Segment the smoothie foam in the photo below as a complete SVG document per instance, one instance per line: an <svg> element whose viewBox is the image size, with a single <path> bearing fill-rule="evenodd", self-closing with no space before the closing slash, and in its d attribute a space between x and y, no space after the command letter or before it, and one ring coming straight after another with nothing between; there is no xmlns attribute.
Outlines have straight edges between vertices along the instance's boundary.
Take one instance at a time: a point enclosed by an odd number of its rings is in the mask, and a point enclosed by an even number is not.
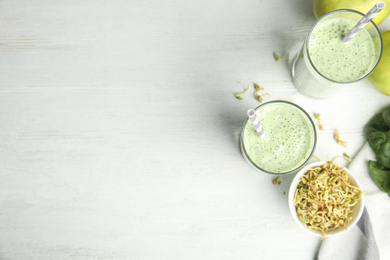
<svg viewBox="0 0 390 260"><path fill-rule="evenodd" d="M367 30L363 28L355 37L351 39L349 43L344 44L342 40L347 33L356 25L356 21L346 18L338 17L326 20L316 26L313 30L310 37L308 48L311 60L315 68L324 76L333 81L342 82L348 82L357 80L367 75L374 65L375 50L373 41Z"/></svg>
<svg viewBox="0 0 390 260"><path fill-rule="evenodd" d="M296 106L288 102L281 101L279 102L268 102L258 107L255 111L267 135L264 139L259 137L250 120L247 121L243 131L242 140L242 145L246 154L252 162L260 168L268 172L275 173L285 173L296 169L303 165L310 157L315 147L315 128L309 116L302 111Z"/></svg>

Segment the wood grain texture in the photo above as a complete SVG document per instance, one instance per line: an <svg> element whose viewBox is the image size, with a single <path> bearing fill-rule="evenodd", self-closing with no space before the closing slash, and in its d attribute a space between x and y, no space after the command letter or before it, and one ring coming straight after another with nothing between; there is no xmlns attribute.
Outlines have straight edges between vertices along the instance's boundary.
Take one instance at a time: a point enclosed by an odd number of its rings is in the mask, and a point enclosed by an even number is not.
<svg viewBox="0 0 390 260"><path fill-rule="evenodd" d="M289 99L304 107L309 113L321 112L326 130L319 133L316 155L322 158L338 156L347 151L353 157L364 143L362 129L367 120L381 108L389 104L389 98L374 90L367 81L357 83L330 100L313 100L298 94L291 82L288 60L276 62L271 54L275 51L281 55L297 48L315 20L309 0L243 0L188 1L120 0L51 1L47 0L5 0L0 2L0 179L0 259L299 259L313 259L320 241L305 233L294 223L288 210L286 192L293 176L284 177L280 186L271 185L272 176L259 173L246 164L239 151L238 139L247 109L258 104L249 92L242 101L234 99L234 93L242 91L248 83L257 82L270 94L264 100ZM333 134L336 127L349 145L347 150L333 142ZM384 227L374 227L377 236L388 244L390 240L383 235ZM390 250L380 244L383 259L390 258ZM389 203L381 213L390 218ZM380 28L390 29L388 19Z"/></svg>

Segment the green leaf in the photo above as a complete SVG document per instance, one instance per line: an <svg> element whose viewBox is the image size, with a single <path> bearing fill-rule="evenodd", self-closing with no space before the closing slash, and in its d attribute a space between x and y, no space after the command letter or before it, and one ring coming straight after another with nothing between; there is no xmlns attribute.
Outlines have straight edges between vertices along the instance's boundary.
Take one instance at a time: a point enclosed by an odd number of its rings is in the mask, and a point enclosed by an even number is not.
<svg viewBox="0 0 390 260"><path fill-rule="evenodd" d="M382 132L386 132L390 130L389 126L390 118L390 106L383 111L377 114L372 118L370 120L366 125L364 130L366 138L368 138L371 133L379 131Z"/></svg>
<svg viewBox="0 0 390 260"><path fill-rule="evenodd" d="M382 165L377 162L373 161L369 161L369 169L371 176L376 184L382 191L387 193L390 197L390 169L386 168Z"/></svg>
<svg viewBox="0 0 390 260"><path fill-rule="evenodd" d="M390 108L385 109L382 113L382 116L383 120L385 123L387 127L387 130L389 130L390 122Z"/></svg>
<svg viewBox="0 0 390 260"><path fill-rule="evenodd" d="M365 135L372 149L375 153L378 163L382 165L387 168L390 168L390 110L389 106L382 111L374 116L367 124L364 129Z"/></svg>
<svg viewBox="0 0 390 260"><path fill-rule="evenodd" d="M377 161L382 165L388 168L390 168L390 132L381 132L377 131L370 134L368 140L370 145L374 152L375 152Z"/></svg>

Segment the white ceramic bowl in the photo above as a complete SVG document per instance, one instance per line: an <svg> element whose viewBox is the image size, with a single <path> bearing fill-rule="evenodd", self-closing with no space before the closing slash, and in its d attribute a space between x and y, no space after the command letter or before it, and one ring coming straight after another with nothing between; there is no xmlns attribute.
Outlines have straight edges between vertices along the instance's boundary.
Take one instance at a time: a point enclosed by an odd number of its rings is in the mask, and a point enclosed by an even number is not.
<svg viewBox="0 0 390 260"><path fill-rule="evenodd" d="M300 170L294 178L290 186L288 197L289 208L292 216L297 224L303 229L312 234L321 237L323 236L322 232L311 229L306 226L299 220L297 215L296 208L293 202L294 196L301 176L307 173L308 169L306 168L312 168L324 165L327 162L316 162L308 165ZM360 199L354 207L352 216L352 220L347 224L347 229L340 227L336 229L326 232L326 237L338 235L347 231L357 224L363 212L364 208L364 194L361 200ZM344 168L347 172L350 178L350 183L355 186L359 188L363 191L361 186L357 179L353 175L349 169Z"/></svg>

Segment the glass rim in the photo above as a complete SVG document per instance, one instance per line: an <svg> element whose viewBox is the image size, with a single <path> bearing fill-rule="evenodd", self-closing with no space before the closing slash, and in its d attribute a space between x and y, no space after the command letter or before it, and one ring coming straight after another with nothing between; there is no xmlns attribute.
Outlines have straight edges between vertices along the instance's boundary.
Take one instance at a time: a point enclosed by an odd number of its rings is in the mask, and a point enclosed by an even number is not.
<svg viewBox="0 0 390 260"><path fill-rule="evenodd" d="M354 13L359 15L363 18L365 14L362 13L358 11L350 9L338 9L329 12L320 17L314 24L311 28L307 36L306 35L305 48L305 53L307 56L310 63L310 64L315 71L319 75L323 78L331 82L339 84L348 84L356 82L361 80L367 77L375 70L379 63L381 59L383 51L383 44L382 37L380 31L375 23L371 20L369 21L373 26L379 37L380 43L380 50L377 62L376 63L371 70L362 77L359 78L355 80L343 82L334 80L327 77L318 71L316 67L313 63L310 57L309 52L309 40L314 28L316 27L318 23L322 21L325 18L332 14L340 12L345 12Z"/></svg>
<svg viewBox="0 0 390 260"><path fill-rule="evenodd" d="M252 160L249 156L245 148L244 141L244 136L245 128L248 122L249 118L250 117L247 117L243 126L241 133L240 141L242 150L246 159L248 160L250 164L262 172L274 175L287 175L297 171L301 169L311 158L316 148L317 140L317 134L316 127L311 117L310 116L303 108L296 104L292 102L284 100L272 100L274 101L269 101L259 105L253 110L257 111L259 108L269 104L276 103L280 103L289 105L295 108L304 114L304 115L309 122L313 131L313 142L310 153L306 160L301 164L297 167L291 170L283 172L273 172L262 168L252 161Z"/></svg>

